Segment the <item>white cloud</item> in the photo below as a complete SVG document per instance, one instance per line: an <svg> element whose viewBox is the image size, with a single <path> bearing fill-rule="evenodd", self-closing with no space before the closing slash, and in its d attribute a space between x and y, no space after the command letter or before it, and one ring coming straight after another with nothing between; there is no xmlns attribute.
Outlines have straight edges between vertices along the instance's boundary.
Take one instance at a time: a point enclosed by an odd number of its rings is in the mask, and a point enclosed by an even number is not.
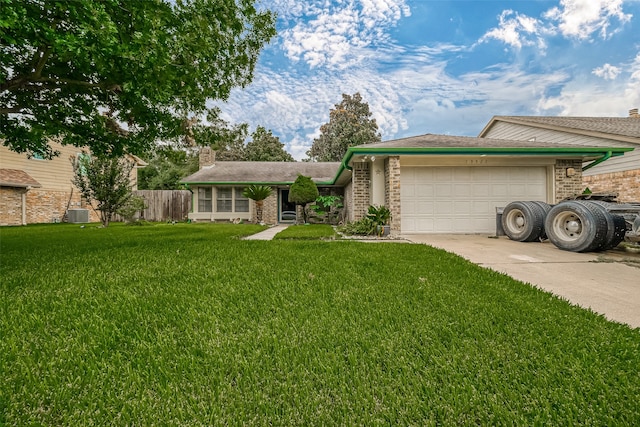
<svg viewBox="0 0 640 427"><path fill-rule="evenodd" d="M552 21L557 21L559 30L565 37L581 39L587 39L591 37L593 33L599 32L600 36L605 39L618 30L610 30L613 21L618 21L623 24L629 21L633 15L625 14L622 10L623 0L560 0L560 7L555 7L547 11L543 16Z"/></svg>
<svg viewBox="0 0 640 427"><path fill-rule="evenodd" d="M546 38L558 34L568 38L573 38L581 40L590 39L594 33L598 32L603 39L607 39L613 34L619 31L621 26L631 20L632 14L624 13L622 9L624 0L560 0L560 5L552 8L542 14L542 19L536 19L509 9L503 11L499 17L499 25L489 30L479 39L479 43L488 42L491 38L500 41L518 50L525 46L535 46L544 51L547 45ZM613 27L616 22L620 23L620 27Z"/></svg>
<svg viewBox="0 0 640 427"><path fill-rule="evenodd" d="M544 28L543 23L537 19L521 14L512 10L504 10L499 17L499 26L490 30L480 38L479 43L483 43L491 39L495 39L503 42L517 49L521 49L524 46L536 46L543 50L546 46L543 36L551 31Z"/></svg>
<svg viewBox="0 0 640 427"><path fill-rule="evenodd" d="M621 69L617 67L607 63L600 67L596 68L591 72L596 76L604 78L606 80L615 80L620 73Z"/></svg>
<svg viewBox="0 0 640 427"><path fill-rule="evenodd" d="M541 98L537 108L541 114L589 116L624 116L628 109L640 106L640 54L638 54L632 62L620 67L619 78L612 80L602 80L595 82L589 80L588 76L576 78L564 85L558 95Z"/></svg>
<svg viewBox="0 0 640 427"><path fill-rule="evenodd" d="M298 4L292 11L287 11L283 18L304 16L308 19L297 21L293 27L281 32L282 46L287 57L294 61L303 61L312 68L321 66L339 68L345 68L361 62L367 56L362 54L362 50L368 47L385 43L389 40L388 29L396 25L400 18L411 15L405 0L368 0L339 2L339 3L318 0L307 2L297 2L305 5L302 9ZM292 2L279 2L276 8L286 7Z"/></svg>

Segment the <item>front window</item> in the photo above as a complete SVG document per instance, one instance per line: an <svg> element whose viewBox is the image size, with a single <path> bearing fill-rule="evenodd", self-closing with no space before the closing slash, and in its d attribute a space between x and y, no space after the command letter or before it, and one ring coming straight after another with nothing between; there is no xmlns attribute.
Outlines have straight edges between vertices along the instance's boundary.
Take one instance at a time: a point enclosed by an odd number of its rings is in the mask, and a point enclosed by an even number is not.
<svg viewBox="0 0 640 427"><path fill-rule="evenodd" d="M245 197L242 193L243 193L243 188L237 187L235 189L235 212L249 212L249 199Z"/></svg>
<svg viewBox="0 0 640 427"><path fill-rule="evenodd" d="M217 188L216 211L219 212L232 212L233 204L233 188L229 187L221 187Z"/></svg>
<svg viewBox="0 0 640 427"><path fill-rule="evenodd" d="M212 187L199 187L198 190L198 212L212 212Z"/></svg>

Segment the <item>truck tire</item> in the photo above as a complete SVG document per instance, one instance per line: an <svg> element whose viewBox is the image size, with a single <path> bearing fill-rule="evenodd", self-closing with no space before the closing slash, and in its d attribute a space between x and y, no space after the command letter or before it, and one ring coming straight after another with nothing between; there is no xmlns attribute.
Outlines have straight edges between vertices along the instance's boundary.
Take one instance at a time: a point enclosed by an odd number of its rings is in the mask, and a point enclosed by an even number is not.
<svg viewBox="0 0 640 427"><path fill-rule="evenodd" d="M594 204L583 201L567 201L554 206L549 212L545 221L545 229L549 239L558 249L576 252L587 252L597 250L603 246L607 235L608 227L606 215Z"/></svg>
<svg viewBox="0 0 640 427"><path fill-rule="evenodd" d="M608 209L611 203L600 201L589 201L592 205L597 207L606 216L607 226L607 231L606 236L602 245L598 250L602 250L604 251L612 249L619 245L624 239L626 228L626 223L624 217L610 213Z"/></svg>
<svg viewBox="0 0 640 427"><path fill-rule="evenodd" d="M525 202L519 201L510 203L504 208L502 215L502 224L504 232L511 240L524 242L538 241L544 230L544 210L539 206L533 202Z"/></svg>
<svg viewBox="0 0 640 427"><path fill-rule="evenodd" d="M539 206L543 211L543 219L542 217L543 228L542 232L539 238L541 240L546 240L547 238L546 232L544 229L544 222L548 213L551 209L551 205L545 202L539 201L535 201L531 202Z"/></svg>

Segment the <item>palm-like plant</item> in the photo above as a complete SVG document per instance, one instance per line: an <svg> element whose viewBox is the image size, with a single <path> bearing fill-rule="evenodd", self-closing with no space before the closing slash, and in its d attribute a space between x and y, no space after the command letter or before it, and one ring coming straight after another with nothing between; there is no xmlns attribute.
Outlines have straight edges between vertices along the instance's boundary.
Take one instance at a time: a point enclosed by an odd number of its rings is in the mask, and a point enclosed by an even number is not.
<svg viewBox="0 0 640 427"><path fill-rule="evenodd" d="M258 223L262 223L263 211L263 206L264 200L272 194L272 188L268 186L254 184L248 187L243 190L243 195L248 198L254 200L256 205L256 219Z"/></svg>

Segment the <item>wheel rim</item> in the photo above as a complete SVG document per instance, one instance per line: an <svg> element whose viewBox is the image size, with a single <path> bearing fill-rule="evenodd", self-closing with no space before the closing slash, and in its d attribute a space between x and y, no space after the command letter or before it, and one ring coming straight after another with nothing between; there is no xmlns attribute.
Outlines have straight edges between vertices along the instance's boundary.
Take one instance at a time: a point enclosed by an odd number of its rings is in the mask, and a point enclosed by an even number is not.
<svg viewBox="0 0 640 427"><path fill-rule="evenodd" d="M515 232L522 232L526 224L525 218L523 212L517 209L514 209L507 213L505 224L509 229L510 231Z"/></svg>
<svg viewBox="0 0 640 427"><path fill-rule="evenodd" d="M556 234L565 241L573 241L578 240L581 236L583 231L582 222L579 216L571 212L563 212L556 216L553 222L553 229Z"/></svg>

